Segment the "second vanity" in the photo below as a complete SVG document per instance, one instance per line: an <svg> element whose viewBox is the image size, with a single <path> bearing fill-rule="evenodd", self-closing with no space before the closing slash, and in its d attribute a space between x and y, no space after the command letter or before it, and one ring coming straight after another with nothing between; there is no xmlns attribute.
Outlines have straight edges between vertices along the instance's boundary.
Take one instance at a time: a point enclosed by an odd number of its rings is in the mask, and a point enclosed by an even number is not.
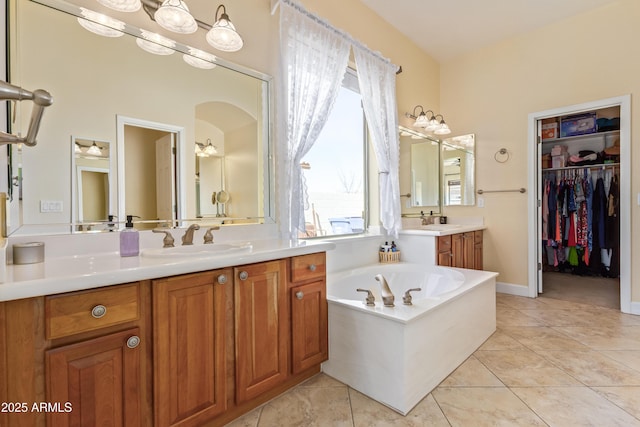
<svg viewBox="0 0 640 427"><path fill-rule="evenodd" d="M422 225L412 224L400 231L400 238L403 248L403 261L482 270L483 266L483 230L487 228L480 222L472 222L455 224L436 224Z"/></svg>
<svg viewBox="0 0 640 427"><path fill-rule="evenodd" d="M0 378L6 379L0 388L0 402L16 402L18 410L11 413L0 413L0 426L46 426L94 425L96 419L112 421L112 425L137 426L211 426L224 424L319 372L321 363L327 359L326 251L334 248L332 243L291 244L279 241L256 241L249 252L184 258L139 257L121 258L114 253L96 255L50 258L40 265L8 267L6 283L0 285L0 357ZM32 408L42 404L45 410L37 411ZM33 277L26 276L30 266Z"/></svg>

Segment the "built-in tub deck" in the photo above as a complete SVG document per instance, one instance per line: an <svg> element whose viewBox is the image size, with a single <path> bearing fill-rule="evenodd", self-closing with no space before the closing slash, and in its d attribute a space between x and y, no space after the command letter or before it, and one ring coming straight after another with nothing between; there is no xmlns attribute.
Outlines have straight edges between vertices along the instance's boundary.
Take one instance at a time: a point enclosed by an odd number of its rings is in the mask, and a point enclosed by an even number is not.
<svg viewBox="0 0 640 427"><path fill-rule="evenodd" d="M495 283L496 273L491 272L403 263L391 264L378 264L329 275L327 279L327 291L329 322L329 360L323 364L323 371L353 388L405 415L477 349L496 329ZM395 307L384 307L380 296L380 285L374 278L376 274L384 274L395 297ZM364 305L365 294L356 292L357 288L370 289L376 297L375 307ZM407 289L421 287L421 292L413 292L413 306L403 305L402 296Z"/></svg>

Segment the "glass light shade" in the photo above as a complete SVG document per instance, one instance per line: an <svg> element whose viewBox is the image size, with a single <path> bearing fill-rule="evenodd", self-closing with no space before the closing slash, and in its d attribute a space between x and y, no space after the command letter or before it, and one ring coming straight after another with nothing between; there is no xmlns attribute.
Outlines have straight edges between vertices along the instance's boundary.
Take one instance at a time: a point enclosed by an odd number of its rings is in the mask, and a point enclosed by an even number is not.
<svg viewBox="0 0 640 427"><path fill-rule="evenodd" d="M142 38L137 38L136 41L137 45L144 50L150 53L158 55L169 55L174 53L175 42L174 41L156 33L141 30Z"/></svg>
<svg viewBox="0 0 640 427"><path fill-rule="evenodd" d="M451 131L447 124L446 124L443 119L440 123L439 127L434 132L435 134L440 135L445 135L451 133Z"/></svg>
<svg viewBox="0 0 640 427"><path fill-rule="evenodd" d="M155 21L162 27L170 31L183 34L190 34L195 32L198 27L196 21L192 15L191 15L187 6L182 0L165 0L155 13L154 16Z"/></svg>
<svg viewBox="0 0 640 427"><path fill-rule="evenodd" d="M424 112L423 112L419 114L414 123L413 126L416 127L426 128L428 124L428 121Z"/></svg>
<svg viewBox="0 0 640 427"><path fill-rule="evenodd" d="M141 9L142 4L140 0L96 0L101 4L111 9L122 12L135 12Z"/></svg>
<svg viewBox="0 0 640 427"><path fill-rule="evenodd" d="M74 145L75 145L74 151L77 155L78 154L82 153L82 151L79 145L80 144L75 143Z"/></svg>
<svg viewBox="0 0 640 427"><path fill-rule="evenodd" d="M243 46L243 41L241 37L238 33L226 14L224 12L221 17L214 24L206 35L207 42L213 47L219 50L227 52L234 52L240 50Z"/></svg>
<svg viewBox="0 0 640 427"><path fill-rule="evenodd" d="M215 63L216 59L216 56L198 49L193 48L189 48L189 54L184 54L183 59L186 63L194 67L204 69L212 69L216 67Z"/></svg>
<svg viewBox="0 0 640 427"><path fill-rule="evenodd" d="M208 156L214 155L218 153L216 147L212 145L213 144L209 141L207 145L205 146L204 151Z"/></svg>
<svg viewBox="0 0 640 427"><path fill-rule="evenodd" d="M436 118L433 115L432 117L428 122L427 126L425 126L425 130L432 132L439 128L440 125Z"/></svg>
<svg viewBox="0 0 640 427"><path fill-rule="evenodd" d="M102 152L100 148L94 143L93 144L91 147L90 146L86 153L90 155L97 156L101 156L102 154Z"/></svg>
<svg viewBox="0 0 640 427"><path fill-rule="evenodd" d="M81 7L81 13L84 18L79 17L77 18L78 22L82 27L91 32L106 37L120 37L124 35L122 31L125 27L125 23L105 15Z"/></svg>

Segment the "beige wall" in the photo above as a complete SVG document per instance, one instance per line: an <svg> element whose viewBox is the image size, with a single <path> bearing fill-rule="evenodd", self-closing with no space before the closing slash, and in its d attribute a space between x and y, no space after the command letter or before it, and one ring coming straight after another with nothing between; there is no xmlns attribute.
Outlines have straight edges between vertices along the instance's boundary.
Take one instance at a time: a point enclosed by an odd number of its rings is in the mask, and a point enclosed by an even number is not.
<svg viewBox="0 0 640 427"><path fill-rule="evenodd" d="M456 134L477 133L477 188L490 189L527 187L527 138L528 114L555 108L628 94L640 91L640 59L634 50L640 37L640 3L636 0L622 0L618 2L466 55L441 65L441 107ZM485 242L485 268L500 272L499 281L527 286L527 196L516 192L498 195L485 195L485 208L446 208L447 215L483 215L488 227ZM640 269L632 272L632 300L640 301ZM504 164L494 162L494 153L502 147L508 148L512 158ZM640 173L632 168L631 195L640 191ZM640 125L640 113L632 96L632 128ZM640 216L634 199L632 206L632 230L639 226ZM632 164L638 164L640 153L633 148L637 138L632 135ZM632 254L640 250L640 241L632 238Z"/></svg>

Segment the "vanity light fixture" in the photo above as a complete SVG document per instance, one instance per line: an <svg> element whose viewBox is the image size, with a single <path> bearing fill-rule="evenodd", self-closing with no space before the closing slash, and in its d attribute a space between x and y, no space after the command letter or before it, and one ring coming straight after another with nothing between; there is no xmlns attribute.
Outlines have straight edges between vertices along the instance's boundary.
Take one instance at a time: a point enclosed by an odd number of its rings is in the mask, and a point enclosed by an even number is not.
<svg viewBox="0 0 640 427"><path fill-rule="evenodd" d="M206 145L202 143L196 142L195 145L195 154L199 157L207 157L212 156L218 154L216 147L212 144L210 139L207 139L207 143Z"/></svg>
<svg viewBox="0 0 640 427"><path fill-rule="evenodd" d="M122 12L136 12L141 8L142 4L141 0L96 0L102 5L114 10Z"/></svg>
<svg viewBox="0 0 640 427"><path fill-rule="evenodd" d="M412 127L422 128L428 132L433 132L434 134L441 135L449 134L451 131L445 122L443 116L440 114L436 114L431 110L424 111L423 107L417 104L412 113L405 112L405 117L415 120ZM431 113L431 117L427 118L427 113ZM421 111L417 114L418 108ZM439 116L441 120L437 120Z"/></svg>
<svg viewBox="0 0 640 427"><path fill-rule="evenodd" d="M91 32L106 37L120 37L124 35L123 31L125 27L125 23L105 15L81 7L81 13L84 18L79 17L77 18L78 22L82 27Z"/></svg>
<svg viewBox="0 0 640 427"><path fill-rule="evenodd" d="M216 10L215 17L215 21L212 27L206 35L207 42L216 49L227 52L234 52L240 50L243 46L243 40L235 28L226 12L226 7L221 3ZM218 14L222 9L222 14Z"/></svg>
<svg viewBox="0 0 640 427"><path fill-rule="evenodd" d="M101 156L102 154L102 150L96 145L95 141L94 141L91 147L90 146L86 152L86 154L88 154L94 156Z"/></svg>
<svg viewBox="0 0 640 427"><path fill-rule="evenodd" d="M159 34L151 32L145 30L141 30L142 38L136 38L137 45L144 50L150 53L158 55L170 55L174 53L175 41L171 40Z"/></svg>
<svg viewBox="0 0 640 427"><path fill-rule="evenodd" d="M437 128L434 130L434 134L439 135L444 135L449 134L452 132L451 131L447 124L446 124L442 115L437 115L442 118L441 119L439 123Z"/></svg>
<svg viewBox="0 0 640 427"><path fill-rule="evenodd" d="M188 64L194 67L204 69L212 69L216 67L216 56L209 53L195 48L189 47L189 54L183 54L183 60Z"/></svg>
<svg viewBox="0 0 640 427"><path fill-rule="evenodd" d="M154 15L155 21L162 27L170 31L182 34L189 34L193 33L197 30L198 25L195 19L191 14L185 2L181 0L165 0L157 10Z"/></svg>
<svg viewBox="0 0 640 427"><path fill-rule="evenodd" d="M207 144L204 149L204 152L209 155L211 156L212 155L218 154L216 147L212 145L212 144L210 139L207 139Z"/></svg>
<svg viewBox="0 0 640 427"><path fill-rule="evenodd" d="M79 144L77 143L74 144L75 146L74 150L75 154L81 154L82 152L82 151Z"/></svg>

